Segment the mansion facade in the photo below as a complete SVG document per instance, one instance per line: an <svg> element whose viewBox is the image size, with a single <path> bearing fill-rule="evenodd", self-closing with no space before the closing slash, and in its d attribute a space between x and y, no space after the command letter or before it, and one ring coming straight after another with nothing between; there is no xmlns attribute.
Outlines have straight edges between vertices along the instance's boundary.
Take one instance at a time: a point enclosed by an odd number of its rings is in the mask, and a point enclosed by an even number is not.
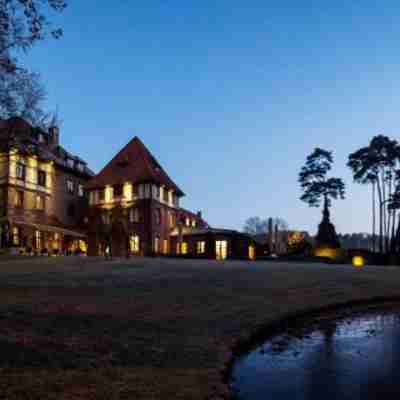
<svg viewBox="0 0 400 400"><path fill-rule="evenodd" d="M105 256L128 257L136 255L146 256L155 255L224 259L231 258L255 259L255 244L252 238L239 232L209 227L200 212L194 213L181 207L180 203L184 193L169 176L138 137L133 138L96 176L88 167L84 160L67 152L60 144L59 131L55 126L46 131L31 126L21 118L11 118L0 123L0 248L21 253L54 254L84 253L90 256Z"/></svg>
<svg viewBox="0 0 400 400"><path fill-rule="evenodd" d="M86 235L82 225L86 203L85 187L94 174L82 159L66 151L59 143L59 132L56 127L50 128L48 132L34 128L21 118L12 118L0 122L0 247L14 253L20 252L58 254L84 250L86 245Z"/></svg>

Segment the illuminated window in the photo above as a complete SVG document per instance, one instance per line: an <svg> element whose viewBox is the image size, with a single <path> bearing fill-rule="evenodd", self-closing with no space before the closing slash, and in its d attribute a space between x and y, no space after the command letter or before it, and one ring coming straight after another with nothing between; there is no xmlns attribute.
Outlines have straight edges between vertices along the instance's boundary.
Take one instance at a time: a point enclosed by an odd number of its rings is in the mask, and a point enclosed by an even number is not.
<svg viewBox="0 0 400 400"><path fill-rule="evenodd" d="M175 213L171 212L169 212L169 224L170 228L174 228L176 225L176 217Z"/></svg>
<svg viewBox="0 0 400 400"><path fill-rule="evenodd" d="M24 205L24 192L19 190L15 192L15 199L14 204L15 202L15 207L21 207L21 209Z"/></svg>
<svg viewBox="0 0 400 400"><path fill-rule="evenodd" d="M36 249L41 249L42 247L42 236L40 231L38 230L36 230L35 233L35 245Z"/></svg>
<svg viewBox="0 0 400 400"><path fill-rule="evenodd" d="M139 253L140 249L140 243L139 236L137 235L132 235L130 238L130 249L131 253Z"/></svg>
<svg viewBox="0 0 400 400"><path fill-rule="evenodd" d="M60 246L60 237L58 233L54 233L52 244L52 249L55 250L59 250Z"/></svg>
<svg viewBox="0 0 400 400"><path fill-rule="evenodd" d="M36 205L35 203L36 209L43 210L44 210L45 206L45 201L44 197L40 195L36 195Z"/></svg>
<svg viewBox="0 0 400 400"><path fill-rule="evenodd" d="M163 242L163 252L164 254L168 254L169 252L169 244L167 239L166 238Z"/></svg>
<svg viewBox="0 0 400 400"><path fill-rule="evenodd" d="M140 222L140 216L139 209L135 207L130 209L129 216L130 222L134 222L135 223Z"/></svg>
<svg viewBox="0 0 400 400"><path fill-rule="evenodd" d="M197 245L197 254L204 254L205 252L205 241L198 241L196 247Z"/></svg>
<svg viewBox="0 0 400 400"><path fill-rule="evenodd" d="M105 191L105 200L106 202L110 202L113 201L114 196L114 192L113 187L109 186L106 186Z"/></svg>
<svg viewBox="0 0 400 400"><path fill-rule="evenodd" d="M251 245L250 245L248 249L248 255L250 260L254 260L255 258L255 247Z"/></svg>
<svg viewBox="0 0 400 400"><path fill-rule="evenodd" d="M66 183L67 187L67 192L71 194L75 193L74 192L74 183L71 179L67 179Z"/></svg>
<svg viewBox="0 0 400 400"><path fill-rule="evenodd" d="M227 257L227 241L216 241L216 259L219 260L225 260Z"/></svg>
<svg viewBox="0 0 400 400"><path fill-rule="evenodd" d="M12 242L14 246L19 246L20 244L20 229L17 227L13 227L12 230Z"/></svg>
<svg viewBox="0 0 400 400"><path fill-rule="evenodd" d="M195 228L197 224L195 220L192 220L192 227Z"/></svg>
<svg viewBox="0 0 400 400"><path fill-rule="evenodd" d="M183 254L184 255L188 253L188 243L186 242L182 242L181 245L181 254Z"/></svg>
<svg viewBox="0 0 400 400"><path fill-rule="evenodd" d="M16 175L17 179L24 180L25 180L26 174L26 167L23 163L19 162L16 165Z"/></svg>
<svg viewBox="0 0 400 400"><path fill-rule="evenodd" d="M188 228L190 225L190 220L187 216L185 219L185 224Z"/></svg>
<svg viewBox="0 0 400 400"><path fill-rule="evenodd" d="M85 241L81 240L79 240L79 246L81 250L85 253L87 253L87 243Z"/></svg>
<svg viewBox="0 0 400 400"><path fill-rule="evenodd" d="M44 187L46 187L46 172L42 170L39 170L38 173L38 185Z"/></svg>
<svg viewBox="0 0 400 400"><path fill-rule="evenodd" d="M167 188L164 187L163 194L163 200L166 202L168 202L168 192Z"/></svg>
<svg viewBox="0 0 400 400"><path fill-rule="evenodd" d="M160 240L159 236L156 236L154 239L154 251L155 253L159 253L160 251Z"/></svg>
<svg viewBox="0 0 400 400"><path fill-rule="evenodd" d="M78 196L80 197L84 197L84 186L82 184L78 184Z"/></svg>

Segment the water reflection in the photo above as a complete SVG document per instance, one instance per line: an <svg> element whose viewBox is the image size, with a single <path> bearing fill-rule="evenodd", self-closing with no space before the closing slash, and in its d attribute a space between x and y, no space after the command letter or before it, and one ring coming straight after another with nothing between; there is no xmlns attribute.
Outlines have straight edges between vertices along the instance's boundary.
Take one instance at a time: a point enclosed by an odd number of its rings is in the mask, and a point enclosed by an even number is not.
<svg viewBox="0 0 400 400"><path fill-rule="evenodd" d="M400 395L400 317L398 312L384 315L374 314L336 321L324 321L316 326L314 330L301 338L285 335L276 336L246 356L238 360L233 369L233 388L240 400L278 399L282 400L291 399L307 400L320 399L326 400L341 399L360 399L367 400L385 396L385 399L398 399Z"/></svg>

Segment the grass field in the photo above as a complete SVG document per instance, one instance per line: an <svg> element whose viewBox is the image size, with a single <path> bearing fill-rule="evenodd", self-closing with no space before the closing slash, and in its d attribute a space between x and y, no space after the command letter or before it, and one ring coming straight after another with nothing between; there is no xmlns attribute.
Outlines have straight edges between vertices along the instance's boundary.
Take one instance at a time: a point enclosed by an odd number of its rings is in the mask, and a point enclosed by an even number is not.
<svg viewBox="0 0 400 400"><path fill-rule="evenodd" d="M223 381L223 373L232 356L232 349L275 321L303 311L317 309L328 305L368 299L400 297L400 267L365 267L359 270L353 267L316 264L311 265L276 263L225 262L138 258L112 262L94 258L71 258L0 259L0 399L59 399L132 399L199 400L223 398L228 393Z"/></svg>

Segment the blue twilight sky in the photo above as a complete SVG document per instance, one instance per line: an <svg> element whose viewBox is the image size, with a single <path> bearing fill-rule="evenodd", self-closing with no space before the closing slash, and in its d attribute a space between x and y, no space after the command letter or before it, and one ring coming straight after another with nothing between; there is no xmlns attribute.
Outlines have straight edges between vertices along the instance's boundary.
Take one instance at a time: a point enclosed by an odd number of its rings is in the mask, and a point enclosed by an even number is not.
<svg viewBox="0 0 400 400"><path fill-rule="evenodd" d="M316 1L221 0L183 1L69 0L69 8L57 19L66 33L61 41L47 41L34 48L27 58L30 66L41 73L49 94L47 104L50 109L58 108L63 121L61 136L66 148L82 156L96 172L135 135L139 136L186 194L182 205L193 210L202 210L209 223L214 226L241 228L248 216L280 216L286 219L291 227L315 231L321 215L319 209L310 209L299 201L298 172L306 157L317 145L334 151L336 162L333 173L344 178L348 186L347 200L334 203L333 216L339 232L370 231L370 191L354 184L345 165L348 154L367 143L374 134L382 133L397 138L400 125L400 2L391 0L379 1L360 0Z"/></svg>

